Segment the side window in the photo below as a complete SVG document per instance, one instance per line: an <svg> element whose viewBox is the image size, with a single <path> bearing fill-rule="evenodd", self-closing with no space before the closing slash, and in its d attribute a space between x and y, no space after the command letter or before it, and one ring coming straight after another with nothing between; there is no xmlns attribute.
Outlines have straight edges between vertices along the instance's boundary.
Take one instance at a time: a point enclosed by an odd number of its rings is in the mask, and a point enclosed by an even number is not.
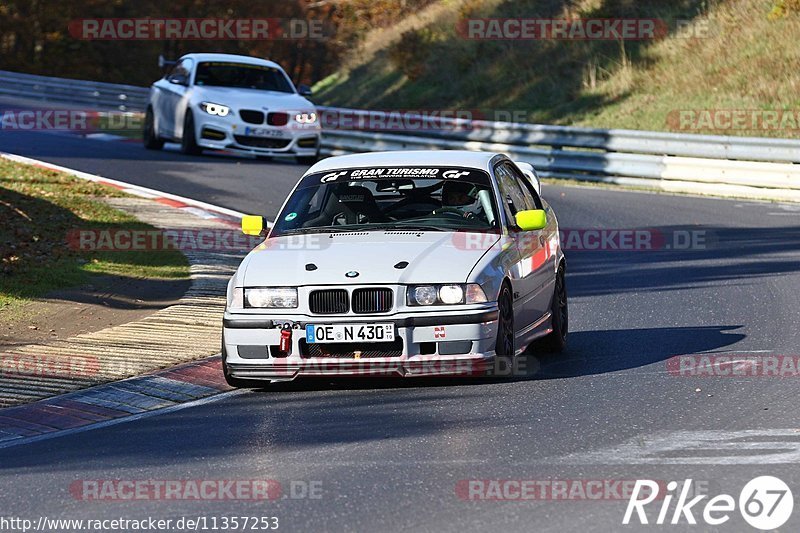
<svg viewBox="0 0 800 533"><path fill-rule="evenodd" d="M516 213L528 209L524 195L513 175L508 170L502 163L494 169L503 202L503 207L506 211L509 221L513 223Z"/></svg>
<svg viewBox="0 0 800 533"><path fill-rule="evenodd" d="M184 77L188 85L191 74L193 63L192 59L184 59L176 63L166 76L166 79L169 80L176 76L180 76Z"/></svg>
<svg viewBox="0 0 800 533"><path fill-rule="evenodd" d="M543 209L543 205L539 196L536 192L532 185L525 176L517 168L510 164L507 163L503 166L506 166L508 170L514 177L522 191L527 205L526 209Z"/></svg>

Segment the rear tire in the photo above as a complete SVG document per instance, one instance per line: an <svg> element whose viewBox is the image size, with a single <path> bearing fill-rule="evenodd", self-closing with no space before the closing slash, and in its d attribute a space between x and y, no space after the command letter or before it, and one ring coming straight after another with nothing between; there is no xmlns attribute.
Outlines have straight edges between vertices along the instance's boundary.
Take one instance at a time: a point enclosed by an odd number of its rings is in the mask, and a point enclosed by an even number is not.
<svg viewBox="0 0 800 533"><path fill-rule="evenodd" d="M565 268L562 263L557 270L556 283L553 296L551 303L552 325L553 331L541 340L541 346L545 351L555 353L561 353L566 349L568 333L568 302L565 278Z"/></svg>
<svg viewBox="0 0 800 533"><path fill-rule="evenodd" d="M158 150L162 149L165 143L164 140L159 138L156 132L153 111L151 107L148 107L146 113L143 131L143 143L145 148L151 150Z"/></svg>
<svg viewBox="0 0 800 533"><path fill-rule="evenodd" d="M196 134L192 112L187 109L181 142L181 152L187 155L198 155L202 153L202 148L198 146L196 139Z"/></svg>

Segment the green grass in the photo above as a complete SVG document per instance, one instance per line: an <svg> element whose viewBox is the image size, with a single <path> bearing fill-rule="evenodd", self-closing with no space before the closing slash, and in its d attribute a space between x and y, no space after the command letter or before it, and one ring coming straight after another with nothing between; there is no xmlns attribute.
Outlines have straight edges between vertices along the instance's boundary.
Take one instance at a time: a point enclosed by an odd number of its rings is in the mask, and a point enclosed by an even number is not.
<svg viewBox="0 0 800 533"><path fill-rule="evenodd" d="M398 35L396 28L376 29L364 42L370 43L369 55L359 50L344 68L315 86L316 100L327 105L384 109L424 109L477 110L490 117L494 110L515 111L529 122L596 127L784 137L800 137L800 128L786 128L761 131L700 129L680 130L671 119L678 110L800 110L800 3L795 0L677 0L670 2L650 0L578 0L571 2L552 0L447 0L435 18ZM462 39L456 31L457 22L468 17L610 18L662 18L675 28L677 19L691 21L700 37L686 38L673 32L666 39L639 42L587 41L485 41Z"/></svg>
<svg viewBox="0 0 800 533"><path fill-rule="evenodd" d="M0 159L0 220L4 221L0 228L0 308L4 313L31 299L44 295L53 290L77 286L89 282L94 274L110 274L129 277L155 279L184 279L189 277L188 261L180 251L134 251L92 252L76 250L68 245L68 233L75 230L123 228L128 229L154 229L131 216L104 203L101 198L126 196L115 189L62 173Z"/></svg>
<svg viewBox="0 0 800 533"><path fill-rule="evenodd" d="M94 124L96 130L95 133L105 133L113 135L117 135L131 139L142 139L144 120L144 113L131 113L127 114L120 112L103 112L96 117Z"/></svg>

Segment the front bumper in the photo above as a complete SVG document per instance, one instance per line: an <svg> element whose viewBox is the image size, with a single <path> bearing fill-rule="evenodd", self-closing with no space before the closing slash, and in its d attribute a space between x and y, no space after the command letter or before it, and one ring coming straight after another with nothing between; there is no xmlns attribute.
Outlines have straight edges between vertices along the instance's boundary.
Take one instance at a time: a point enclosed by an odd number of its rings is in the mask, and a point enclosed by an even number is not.
<svg viewBox="0 0 800 533"><path fill-rule="evenodd" d="M228 117L222 118L200 113L197 123L196 139L198 145L204 148L232 151L238 153L254 155L284 155L313 156L318 154L321 136L321 129L317 126L300 126L295 124L286 126L254 125L246 123L236 118ZM258 136L252 134L253 130L269 131L273 136Z"/></svg>
<svg viewBox="0 0 800 533"><path fill-rule="evenodd" d="M464 376L485 375L494 367L498 309L493 305L478 309L456 313L436 314L432 313L358 316L259 315L230 313L226 311L223 323L223 341L226 366L230 375L237 378L281 381L290 380L300 376L398 376L405 377L455 375ZM305 342L305 325L352 324L364 324L369 323L393 323L395 328L395 343L354 343L334 345L313 345ZM279 350L282 330L287 328L292 332L290 350L284 353Z"/></svg>

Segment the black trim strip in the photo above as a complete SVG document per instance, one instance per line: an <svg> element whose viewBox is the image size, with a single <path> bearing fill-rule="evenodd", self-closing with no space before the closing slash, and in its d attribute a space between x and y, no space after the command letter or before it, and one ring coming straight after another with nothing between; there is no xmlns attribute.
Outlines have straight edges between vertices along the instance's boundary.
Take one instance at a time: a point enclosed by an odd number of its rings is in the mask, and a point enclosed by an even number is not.
<svg viewBox="0 0 800 533"><path fill-rule="evenodd" d="M223 327L233 329L272 329L274 326L274 321L271 319L233 319L223 318Z"/></svg>
<svg viewBox="0 0 800 533"><path fill-rule="evenodd" d="M381 317L374 317L374 322L392 322L398 327L415 327L472 324L494 321L498 319L498 310L477 314L413 317L402 319L385 319ZM318 320L299 322L287 319L282 321L274 321L270 319L223 319L223 327L233 329L272 329L286 322L294 324L299 324L301 329L305 328L306 324L312 323L317 324L326 323L326 316L321 316ZM364 322L364 316L354 317L353 323ZM340 319L335 322L342 322ZM341 314L337 318L342 318Z"/></svg>
<svg viewBox="0 0 800 533"><path fill-rule="evenodd" d="M435 326L448 325L473 324L494 321L498 319L498 311L488 311L480 314L452 315L439 316L411 317L394 321L398 327L414 327Z"/></svg>

